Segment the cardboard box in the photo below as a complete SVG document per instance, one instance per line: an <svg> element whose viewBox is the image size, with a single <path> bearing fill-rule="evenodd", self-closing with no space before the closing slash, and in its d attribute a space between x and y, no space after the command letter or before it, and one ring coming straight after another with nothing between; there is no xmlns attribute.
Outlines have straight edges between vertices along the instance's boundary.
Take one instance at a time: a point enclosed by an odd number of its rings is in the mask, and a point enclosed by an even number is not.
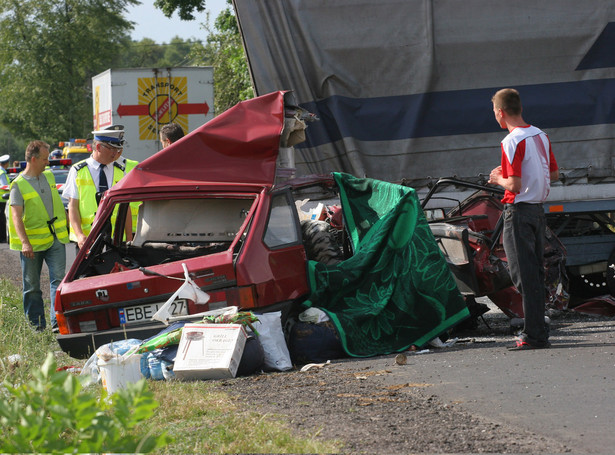
<svg viewBox="0 0 615 455"><path fill-rule="evenodd" d="M218 379L235 377L245 346L247 335L242 325L236 324L186 324L183 329L173 370L177 379Z"/></svg>

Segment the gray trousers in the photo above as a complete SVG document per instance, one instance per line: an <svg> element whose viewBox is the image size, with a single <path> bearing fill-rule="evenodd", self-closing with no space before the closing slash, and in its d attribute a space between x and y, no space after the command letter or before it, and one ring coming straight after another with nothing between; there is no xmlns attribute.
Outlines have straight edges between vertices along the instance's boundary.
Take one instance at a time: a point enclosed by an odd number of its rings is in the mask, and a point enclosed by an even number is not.
<svg viewBox="0 0 615 455"><path fill-rule="evenodd" d="M521 336L522 340L535 345L545 344L548 340L548 330L544 322L545 304L545 291L543 258L545 230L545 216L542 204L516 203L518 204L505 204L504 213L503 245L506 254L512 281L522 297L524 316L524 328Z"/></svg>

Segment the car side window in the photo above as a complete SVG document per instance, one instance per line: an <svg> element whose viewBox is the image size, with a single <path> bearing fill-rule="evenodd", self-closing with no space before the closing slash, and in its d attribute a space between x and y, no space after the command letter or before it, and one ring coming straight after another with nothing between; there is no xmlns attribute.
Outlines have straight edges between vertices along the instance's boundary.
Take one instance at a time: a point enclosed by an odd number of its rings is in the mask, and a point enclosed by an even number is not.
<svg viewBox="0 0 615 455"><path fill-rule="evenodd" d="M268 222L264 238L264 242L269 248L273 248L288 244L296 243L300 241L295 210L285 192L273 196Z"/></svg>

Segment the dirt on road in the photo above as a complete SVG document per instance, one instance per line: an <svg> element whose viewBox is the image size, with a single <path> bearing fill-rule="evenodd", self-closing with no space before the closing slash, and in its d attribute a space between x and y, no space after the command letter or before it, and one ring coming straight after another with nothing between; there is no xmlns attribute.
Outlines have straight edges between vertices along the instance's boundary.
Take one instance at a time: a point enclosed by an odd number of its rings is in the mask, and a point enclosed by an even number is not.
<svg viewBox="0 0 615 455"><path fill-rule="evenodd" d="M335 439L344 442L343 453L387 454L396 453L562 453L569 451L565 446L551 439L476 416L471 415L453 403L444 403L430 392L430 384L410 383L385 385L377 376L391 374L390 369L375 370L370 367L370 361L365 359L365 367L359 368L343 361L305 372L272 373L220 381L221 388L232 396L240 397L250 408L283 417L291 428L305 435L316 435L320 438Z"/></svg>
<svg viewBox="0 0 615 455"><path fill-rule="evenodd" d="M217 382L221 389L237 399L245 402L247 407L261 413L281 416L293 430L304 435L343 441L343 453L365 453L378 454L401 453L565 453L571 450L556 440L466 412L461 405L454 402L445 402L431 391L430 384L408 382L393 384L378 380L396 368L395 355L390 355L390 367L374 369L371 359L349 359L335 360L329 365L313 368L305 372L297 371L267 373ZM22 287L18 253L8 251L5 244L0 249L0 275L14 283L17 288ZM490 329L483 325L481 331L513 340L506 327L495 327L491 322Z"/></svg>

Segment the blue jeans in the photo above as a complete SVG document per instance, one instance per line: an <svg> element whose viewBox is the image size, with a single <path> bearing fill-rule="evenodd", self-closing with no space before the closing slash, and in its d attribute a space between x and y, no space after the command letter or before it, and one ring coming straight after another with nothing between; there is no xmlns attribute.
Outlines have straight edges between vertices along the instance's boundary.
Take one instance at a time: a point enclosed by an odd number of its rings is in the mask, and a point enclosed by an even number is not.
<svg viewBox="0 0 615 455"><path fill-rule="evenodd" d="M545 285L543 256L544 252L545 222L544 210L542 204L537 204L517 203L519 204L506 204L503 215L504 219L503 244L506 255L512 281L522 297L524 316L524 328L520 338L530 344L539 345L547 343L549 334L544 320L545 310Z"/></svg>
<svg viewBox="0 0 615 455"><path fill-rule="evenodd" d="M50 296L51 300L50 317L51 327L57 327L54 306L56 289L65 275L66 259L65 245L54 238L54 242L50 248L44 251L35 252L33 260L26 258L20 253L22 272L23 296L23 302L25 314L32 325L41 330L46 329L46 322L44 306L40 284L40 279L43 262L46 263L49 271L50 285Z"/></svg>

